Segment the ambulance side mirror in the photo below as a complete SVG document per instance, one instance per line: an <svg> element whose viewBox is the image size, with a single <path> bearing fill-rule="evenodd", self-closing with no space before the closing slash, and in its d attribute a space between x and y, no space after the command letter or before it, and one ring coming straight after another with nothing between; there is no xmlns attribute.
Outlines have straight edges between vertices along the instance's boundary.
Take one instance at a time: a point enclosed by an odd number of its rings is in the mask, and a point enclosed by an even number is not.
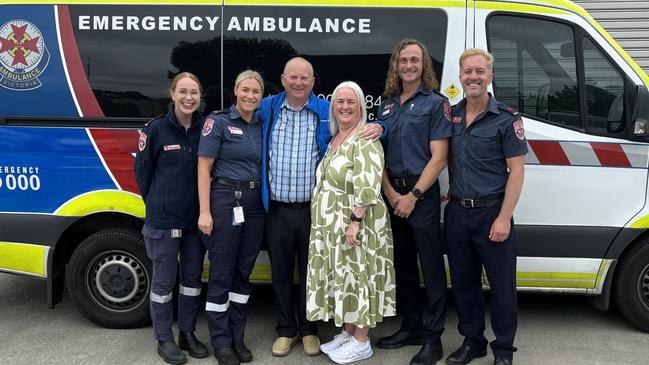
<svg viewBox="0 0 649 365"><path fill-rule="evenodd" d="M636 99L633 108L633 118L631 119L629 128L630 134L629 139L641 141L649 141L649 91L645 85L637 87Z"/></svg>

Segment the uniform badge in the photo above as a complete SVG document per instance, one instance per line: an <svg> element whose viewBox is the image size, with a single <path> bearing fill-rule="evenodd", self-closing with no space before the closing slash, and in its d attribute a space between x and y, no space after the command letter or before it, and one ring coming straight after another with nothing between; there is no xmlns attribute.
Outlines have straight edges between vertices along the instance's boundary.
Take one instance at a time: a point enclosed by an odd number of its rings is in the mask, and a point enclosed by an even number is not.
<svg viewBox="0 0 649 365"><path fill-rule="evenodd" d="M181 148L182 147L178 144L174 144L176 145L166 145L163 147L164 151L169 151L180 150Z"/></svg>
<svg viewBox="0 0 649 365"><path fill-rule="evenodd" d="M454 123L460 123L462 122L462 118L458 116L454 117L452 119L453 124Z"/></svg>
<svg viewBox="0 0 649 365"><path fill-rule="evenodd" d="M451 121L452 113L452 111L451 106L449 102L445 100L444 103L444 114L446 118L449 122Z"/></svg>
<svg viewBox="0 0 649 365"><path fill-rule="evenodd" d="M231 134L236 135L243 135L243 131L239 128L229 125L228 124L228 129Z"/></svg>
<svg viewBox="0 0 649 365"><path fill-rule="evenodd" d="M139 135L138 148L140 152L144 151L144 150L146 147L147 135L143 132L139 132Z"/></svg>
<svg viewBox="0 0 649 365"><path fill-rule="evenodd" d="M204 136L206 136L210 134L212 130L214 122L214 120L207 118L204 123L202 134Z"/></svg>
<svg viewBox="0 0 649 365"><path fill-rule="evenodd" d="M390 113L391 110L389 109L387 109L383 111L382 116L384 116Z"/></svg>
<svg viewBox="0 0 649 365"><path fill-rule="evenodd" d="M523 122L521 119L519 119L515 121L514 120L513 125L516 136L519 140L524 141L525 139L525 134Z"/></svg>

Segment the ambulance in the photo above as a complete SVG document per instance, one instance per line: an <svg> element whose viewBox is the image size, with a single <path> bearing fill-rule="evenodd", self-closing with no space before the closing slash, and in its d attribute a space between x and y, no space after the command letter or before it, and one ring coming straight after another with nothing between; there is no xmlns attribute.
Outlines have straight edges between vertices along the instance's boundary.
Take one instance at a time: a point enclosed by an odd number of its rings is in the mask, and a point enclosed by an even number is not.
<svg viewBox="0 0 649 365"><path fill-rule="evenodd" d="M232 105L234 76L248 67L262 72L268 95L281 91L280 74L287 59L300 54L311 61L316 71L315 94L330 100L333 88L343 80L355 80L363 88L372 120L380 103L390 54L395 44L405 37L421 40L429 49L441 90L454 105L462 99L458 62L459 55L467 46L487 49L495 55L493 95L522 114L529 146L524 189L515 213L518 246L517 287L521 291L586 295L602 311L615 305L634 326L649 332L649 209L647 202L649 146L649 77L586 11L569 1L377 0L261 0L0 1L0 271L31 276L47 281L47 304L53 308L66 290L80 311L96 324L114 329L147 325L151 270L140 233L145 210L132 174L139 129L149 119L165 112L169 103L167 89L171 77L181 70L195 73L204 85L204 113ZM262 250L251 278L258 282L270 282L269 256ZM441 179L444 192L449 182L445 173Z"/></svg>

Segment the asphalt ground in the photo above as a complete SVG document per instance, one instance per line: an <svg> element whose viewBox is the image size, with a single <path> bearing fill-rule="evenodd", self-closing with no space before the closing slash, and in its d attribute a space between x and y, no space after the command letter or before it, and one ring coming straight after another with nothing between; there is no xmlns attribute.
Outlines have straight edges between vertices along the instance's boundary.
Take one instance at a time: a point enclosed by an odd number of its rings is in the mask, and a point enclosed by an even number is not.
<svg viewBox="0 0 649 365"><path fill-rule="evenodd" d="M53 310L46 308L46 282L36 279L0 273L0 365L69 364L164 364L157 355L151 327L128 330L111 330L98 327L81 315L67 296ZM560 295L547 295L520 293L519 298L519 326L515 344L519 349L514 358L516 364L649 364L649 335L634 328L617 312L600 312L589 304L584 297ZM326 356L306 357L298 345L286 358L274 358L269 351L275 338L272 287L258 284L250 298L246 342L254 354L254 364L279 364L283 365L312 364L333 364ZM373 346L375 356L358 364L362 365L381 364L407 364L419 348L410 347L394 350L382 350ZM445 355L451 354L461 343L461 338L456 329L457 321L450 293L447 311L446 330L442 338ZM395 331L399 325L399 318L390 318L369 332L372 342ZM320 323L320 338L327 341L340 330L330 323ZM204 313L200 313L196 335L204 341L209 337ZM189 359L188 364L216 364L215 359L211 356L205 359ZM490 351L487 357L473 361L472 364L492 364L493 359ZM487 337L493 340L493 334L488 330Z"/></svg>

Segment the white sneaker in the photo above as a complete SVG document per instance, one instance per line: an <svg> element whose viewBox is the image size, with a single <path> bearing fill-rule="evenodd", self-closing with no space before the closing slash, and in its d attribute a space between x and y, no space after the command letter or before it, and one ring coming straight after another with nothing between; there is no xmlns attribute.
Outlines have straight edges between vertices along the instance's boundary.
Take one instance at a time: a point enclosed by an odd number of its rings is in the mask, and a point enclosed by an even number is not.
<svg viewBox="0 0 649 365"><path fill-rule="evenodd" d="M369 339L363 342L359 342L351 335L350 338L347 342L336 349L328 353L329 358L337 364L346 364L370 358L373 354Z"/></svg>
<svg viewBox="0 0 649 365"><path fill-rule="evenodd" d="M320 345L320 349L324 354L328 354L332 351L338 348L349 341L352 336L348 332L343 329L341 333L337 335L335 335L332 341Z"/></svg>

